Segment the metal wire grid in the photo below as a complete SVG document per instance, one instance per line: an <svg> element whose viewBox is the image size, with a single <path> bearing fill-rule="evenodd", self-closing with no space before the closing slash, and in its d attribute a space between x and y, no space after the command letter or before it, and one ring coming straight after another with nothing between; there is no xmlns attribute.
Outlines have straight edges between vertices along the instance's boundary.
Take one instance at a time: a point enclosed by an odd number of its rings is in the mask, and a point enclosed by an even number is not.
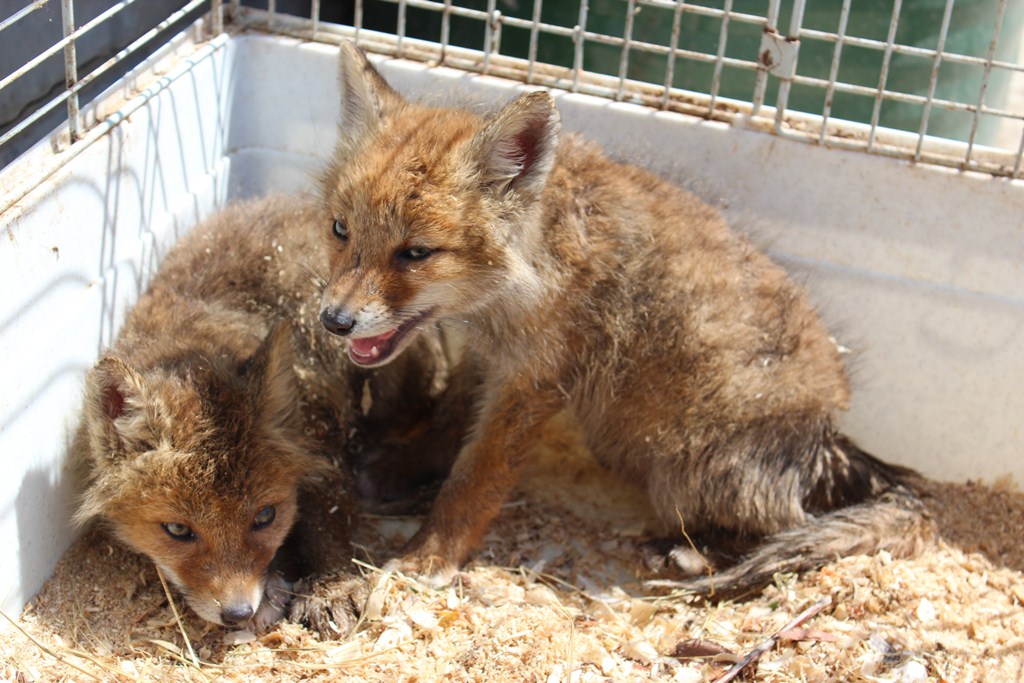
<svg viewBox="0 0 1024 683"><path fill-rule="evenodd" d="M321 40L347 36L370 51L447 65L461 69L717 119L808 142L1019 178L1024 171L1024 49L1009 58L999 58L1000 41L1011 43L1020 36L1003 34L1010 0L998 0L969 10L992 15L974 19L977 26L991 26L982 55L948 49L955 0L942 0L937 25L930 27L935 46L901 43L897 39L908 23L904 17L914 0L892 0L885 37L858 36L849 31L852 0L841 0L835 31L805 25L807 0L767 0L759 13L735 9L740 0L579 0L571 23L544 20L545 0L533 0L533 4L500 2L516 12L502 12L498 0L357 0L347 27L322 22L320 0L312 0L308 19L300 21L278 9L274 0L260 10L232 0L232 15L236 24ZM644 11L659 11L671 25L660 42L635 35L636 18ZM553 39L572 42L571 63L559 65L539 58L538 44ZM852 51L881 62L870 81L844 78ZM950 69L981 70L962 94L942 96L940 91ZM682 27L695 16L704 20L705 39L709 25L717 24L716 45L701 50ZM870 101L870 113L860 122L840 119L835 103L843 97ZM708 66L713 74L703 90L679 85L678 72L696 65ZM595 7L606 8L619 6L621 33L593 28ZM587 61L596 45L619 51L617 70L593 69ZM477 46L453 40L454 21L474 22L482 28ZM915 121L899 130L885 125L885 112L899 106L915 109ZM801 63L801 53L825 47L831 53L826 75ZM416 13L440 16L440 29L427 38L409 28ZM909 62L928 66L923 79L909 87L895 82ZM955 139L935 126L936 117L955 115L965 122ZM502 39L512 30L528 33L528 46L505 50ZM370 26L369 17L392 5L393 27ZM660 73L638 71L631 66L639 57L663 61ZM724 92L745 71L753 81L745 95ZM736 49L736 36L742 29L747 36L758 31L759 40ZM1002 134L981 144L981 126L999 129ZM820 108L806 106L816 95ZM802 93L802 102L794 102L794 92Z"/></svg>
<svg viewBox="0 0 1024 683"><path fill-rule="evenodd" d="M40 136L31 128L38 122L45 122L63 107L66 111L65 127L53 142L54 155L32 168L33 172L10 177L7 186L0 189L0 214L14 205L31 190L34 184L57 170L126 118L171 82L185 73L207 53L221 48L225 43L222 0L181 0L177 9L154 20L136 39L86 70L80 67L77 45L87 36L123 13L141 0L110 0L108 7L80 25L76 25L74 0L59 0L63 37L46 48L6 75L0 74L0 98L15 97L10 94L13 85L55 57L63 55L64 85L56 95L31 104L26 114L6 130L0 129L0 153L7 145L18 142L15 152L25 148L24 137L30 143ZM84 90L95 83L102 87L104 78L116 77L125 71L127 61L148 55L163 46L159 39L168 29L206 12L211 40L194 55L157 81L128 99L116 113L100 121L85 121L82 112ZM19 40L18 30L35 13L48 8L55 0L37 0L0 19L0 40Z"/></svg>
<svg viewBox="0 0 1024 683"><path fill-rule="evenodd" d="M121 0L79 27L75 26L74 0L60 0L64 37L0 80L0 97L4 90L54 55L63 51L66 89L37 108L0 136L0 147L15 138L44 116L63 104L67 106L68 135L73 143L83 135L79 100L81 91L130 56L148 46L157 35L205 4L209 4L210 0L192 0L156 24L137 39L85 75L79 76L76 43L87 34L119 14L140 0ZM48 5L51 0L36 0L0 22L0 39L14 39L12 35L2 33ZM223 24L217 21L222 15L221 0L213 0L214 29L217 34L223 31Z"/></svg>
<svg viewBox="0 0 1024 683"><path fill-rule="evenodd" d="M74 0L60 0L65 37L0 80L0 92L45 60L63 51L67 87L0 136L0 148L58 106L67 106L67 134L72 143L85 135L79 110L81 90L130 55L146 46L164 29L210 1L209 24L216 35L226 28L255 28L333 42L346 35L368 50L447 65L460 69L718 119L814 143L1019 178L1024 174L1024 97L1014 103L1009 89L1024 92L1024 67L1019 56L1013 61L997 57L1009 0L996 0L988 51L982 56L946 50L955 0L945 0L934 48L897 43L905 0L893 0L886 39L857 36L847 32L852 0L843 0L835 32L803 26L807 0L769 0L760 14L735 9L742 0L699 0L591 0L579 0L568 23L544 19L544 0L534 0L528 11L502 13L497 0L469 0L458 6L450 0L356 0L347 25L322 21L321 0L309 0L308 13L298 17L278 10L277 0L265 0L265 10L244 6L240 0L192 0L83 77L78 71L76 41L138 0L121 0L82 26L75 26ZM939 97L937 86L945 64L982 69L983 76L974 98ZM903 57L930 62L930 77L924 94L892 87L893 62ZM854 49L882 55L875 85L843 80L844 55ZM952 140L929 133L934 112L962 112L971 120L965 140ZM908 133L882 126L882 112L892 103L920 107L919 125ZM873 100L869 121L858 123L838 119L833 107L837 97L856 96ZM831 63L825 78L801 70L800 54L814 44L831 46ZM660 11L667 21L664 41L636 35L636 18L643 11ZM700 49L683 28L693 17L718 26L715 49ZM594 7L606 8L617 5L622 17L621 35L594 29ZM711 69L711 80L703 90L679 86L677 74L696 65ZM566 65L542 60L538 46L555 39L572 46ZM437 36L425 38L410 29L410 18L416 12L441 18ZM586 62L596 46L619 51L617 69L595 69ZM38 0L0 21L0 40L21 21L51 1ZM1011 133L996 144L980 145L978 131L985 120L999 122ZM800 89L824 95L820 113L790 103L793 92ZM456 21L482 27L478 48L452 33ZM735 82L741 73L753 79L747 96L724 95L724 85ZM529 35L525 50L503 50L503 37L514 30ZM662 60L661 74L637 73L630 64L650 58ZM759 32L757 45L735 51L739 29ZM379 26L383 7L395 16L393 27ZM782 27L781 16L789 15L788 25ZM548 0L548 7L568 5Z"/></svg>

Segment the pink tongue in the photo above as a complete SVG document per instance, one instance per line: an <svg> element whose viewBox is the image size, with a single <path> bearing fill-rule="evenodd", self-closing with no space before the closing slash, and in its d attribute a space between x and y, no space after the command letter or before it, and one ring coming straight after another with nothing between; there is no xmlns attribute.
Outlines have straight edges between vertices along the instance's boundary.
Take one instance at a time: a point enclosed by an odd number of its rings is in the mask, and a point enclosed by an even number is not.
<svg viewBox="0 0 1024 683"><path fill-rule="evenodd" d="M349 340L350 352L355 356L365 359L370 359L378 357L381 349L386 341L396 334L397 328L376 336Z"/></svg>

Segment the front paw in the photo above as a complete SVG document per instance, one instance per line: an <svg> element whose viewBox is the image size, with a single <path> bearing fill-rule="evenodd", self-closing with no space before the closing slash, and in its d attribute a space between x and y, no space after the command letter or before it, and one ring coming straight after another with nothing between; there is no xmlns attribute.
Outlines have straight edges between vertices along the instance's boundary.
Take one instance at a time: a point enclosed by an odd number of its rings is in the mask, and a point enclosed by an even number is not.
<svg viewBox="0 0 1024 683"><path fill-rule="evenodd" d="M252 629L256 632L262 631L278 621L285 615L293 593L293 585L278 574L272 574L267 578L264 590L264 594L259 607L251 622Z"/></svg>
<svg viewBox="0 0 1024 683"><path fill-rule="evenodd" d="M431 588L440 588L450 584L458 571L458 565L435 555L409 552L401 557L395 558L386 563L384 567L384 571L397 572L412 577Z"/></svg>
<svg viewBox="0 0 1024 683"><path fill-rule="evenodd" d="M337 639L345 637L354 629L367 597L368 591L365 579L349 573L340 573L303 580L298 585L289 612L289 618L293 621L300 622L318 633L322 638Z"/></svg>

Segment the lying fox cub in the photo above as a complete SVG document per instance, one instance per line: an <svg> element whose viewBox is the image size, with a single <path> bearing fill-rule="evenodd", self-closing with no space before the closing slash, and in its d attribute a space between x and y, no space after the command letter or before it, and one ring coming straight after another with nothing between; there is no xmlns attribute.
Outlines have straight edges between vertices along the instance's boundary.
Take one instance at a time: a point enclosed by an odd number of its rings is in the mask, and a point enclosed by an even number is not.
<svg viewBox="0 0 1024 683"><path fill-rule="evenodd" d="M351 574L349 535L352 490L344 457L354 438L351 429L364 439L398 435L427 413L438 393L433 383L446 372L443 359L424 343L416 345L408 361L383 372L360 371L347 362L343 343L324 332L317 318L321 275L326 269L326 250L319 237L319 214L298 200L278 198L238 204L195 229L171 250L147 291L127 317L121 335L87 375L84 416L75 441L75 456L86 472L87 486L77 517L80 523L98 517L129 547L150 557L198 615L217 624L262 627L284 614L292 589L284 576L305 576L290 607L290 616L332 636L352 625L362 583Z"/></svg>
<svg viewBox="0 0 1024 683"><path fill-rule="evenodd" d="M348 356L359 367L380 367L394 362L431 325L463 326L470 336L467 352L484 358L485 375L475 410L476 421L423 526L395 565L444 581L470 553L506 498L545 420L571 407L597 460L644 487L665 522L692 532L719 532L751 542L752 550L731 569L684 583L695 591L727 593L768 582L774 573L816 567L839 555L887 549L898 555L913 553L932 533L921 502L909 486L913 472L877 461L835 430L835 416L847 406L848 384L837 348L800 288L776 265L729 229L716 211L689 194L636 167L611 161L595 146L573 136L562 138L554 100L545 92L526 93L486 120L461 109L432 108L408 102L391 89L359 50L347 43L341 49L342 123L338 146L324 181L323 239L330 242L330 275L321 301L321 320L329 331L348 339Z"/></svg>

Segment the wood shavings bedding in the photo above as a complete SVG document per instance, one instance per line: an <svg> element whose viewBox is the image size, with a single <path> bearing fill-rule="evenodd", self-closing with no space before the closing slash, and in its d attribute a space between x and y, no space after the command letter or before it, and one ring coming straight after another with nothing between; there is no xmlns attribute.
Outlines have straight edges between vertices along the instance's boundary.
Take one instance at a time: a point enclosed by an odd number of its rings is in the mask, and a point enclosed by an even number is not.
<svg viewBox="0 0 1024 683"><path fill-rule="evenodd" d="M641 560L643 540L659 529L640 492L621 485L591 462L568 427L557 422L548 428L542 453L471 562L450 588L436 590L375 570L416 529L416 519L365 517L357 541L374 589L357 632L344 641L321 641L298 625L283 623L260 635L214 627L185 610L184 626L199 663L193 664L153 566L94 530L69 549L54 575L20 619L0 632L0 681L263 681L268 680L433 681L703 681L712 680L769 637L779 638L739 679L773 682L818 681L1024 681L1024 548L1024 496L1007 486L933 484L927 498L946 539L916 560L894 560L886 554L845 558L801 577L783 577L751 600L709 606L676 596L655 596L641 586L651 575ZM778 633L795 615L825 596L832 605L799 627Z"/></svg>

